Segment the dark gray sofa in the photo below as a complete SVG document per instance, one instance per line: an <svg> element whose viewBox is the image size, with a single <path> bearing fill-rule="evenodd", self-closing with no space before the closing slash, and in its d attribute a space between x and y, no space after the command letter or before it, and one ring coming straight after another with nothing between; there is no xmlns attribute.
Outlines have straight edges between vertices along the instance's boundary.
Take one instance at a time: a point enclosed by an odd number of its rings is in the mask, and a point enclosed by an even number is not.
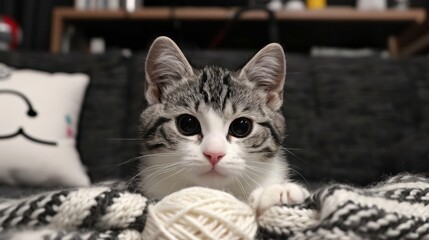
<svg viewBox="0 0 429 240"><path fill-rule="evenodd" d="M287 119L287 136L285 147L290 149L289 160L292 168L301 174L295 174L294 178L301 181L305 178L311 185L335 181L363 185L379 180L385 176L401 172L429 173L429 60L422 57L399 60L392 60L376 58L312 58L307 56L288 54L287 58L288 72L286 83L284 112ZM136 162L119 164L139 155L137 135L138 116L146 104L143 97L144 81L144 52L127 58L119 52L111 52L101 55L70 54L66 55L56 55L41 53L0 52L0 62L19 68L29 68L52 72L85 72L91 76L91 82L86 95L80 122L78 141L78 147L91 179L95 182L107 179L128 178L134 174L136 169ZM239 68L256 52L252 51L219 51L215 52L199 51L186 51L190 61L198 66L209 64L233 68ZM37 188L0 186L0 197L19 196L41 190Z"/></svg>

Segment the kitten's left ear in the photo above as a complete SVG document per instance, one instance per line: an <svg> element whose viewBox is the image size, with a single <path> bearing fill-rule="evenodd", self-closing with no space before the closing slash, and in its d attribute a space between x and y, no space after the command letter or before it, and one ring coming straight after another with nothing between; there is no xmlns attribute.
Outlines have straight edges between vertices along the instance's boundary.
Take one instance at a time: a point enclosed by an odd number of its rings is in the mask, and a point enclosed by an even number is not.
<svg viewBox="0 0 429 240"><path fill-rule="evenodd" d="M285 80L286 68L286 61L283 49L278 43L271 43L259 51L243 68L240 72L239 77L241 79L247 79L251 84L267 93L267 105L274 110L278 110L282 106L283 92L283 88Z"/></svg>
<svg viewBox="0 0 429 240"><path fill-rule="evenodd" d="M148 53L145 66L146 80L146 98L149 104L150 105L160 102L164 93L163 90L169 85L182 80L186 77L193 75L193 69L182 52L172 39L166 37L158 37L152 44Z"/></svg>

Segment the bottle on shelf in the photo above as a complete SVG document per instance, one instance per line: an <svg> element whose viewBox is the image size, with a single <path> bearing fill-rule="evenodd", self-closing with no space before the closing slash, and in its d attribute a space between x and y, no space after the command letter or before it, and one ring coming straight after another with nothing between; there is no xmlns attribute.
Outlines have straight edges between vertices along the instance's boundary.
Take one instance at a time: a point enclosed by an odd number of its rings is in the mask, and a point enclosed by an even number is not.
<svg viewBox="0 0 429 240"><path fill-rule="evenodd" d="M325 0L307 0L307 8L311 10L314 9L321 9L326 8L327 4L327 1Z"/></svg>

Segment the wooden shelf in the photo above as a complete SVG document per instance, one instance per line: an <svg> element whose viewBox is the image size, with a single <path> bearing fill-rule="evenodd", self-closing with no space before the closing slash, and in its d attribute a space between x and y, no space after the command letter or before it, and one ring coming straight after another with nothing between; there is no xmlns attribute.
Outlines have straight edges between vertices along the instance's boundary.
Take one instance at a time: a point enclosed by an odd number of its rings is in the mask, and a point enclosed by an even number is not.
<svg viewBox="0 0 429 240"><path fill-rule="evenodd" d="M60 52L60 44L65 22L70 21L75 21L96 20L98 21L109 20L173 20L171 19L196 21L200 20L213 21L225 21L231 19L239 8L203 7L180 7L176 8L162 7L146 7L129 13L124 10L118 10L114 11L108 10L76 10L72 8L55 8L53 16L51 40L51 52ZM398 10L374 11L360 11L352 8L340 7L334 7L321 10L290 11L284 10L275 12L276 19L279 21L356 21L366 22L370 21L387 22L409 22L413 25L424 25L427 20L427 14L425 9L416 8L402 11ZM240 20L245 21L254 20L252 21L266 20L268 17L265 11L259 10L245 12L241 15ZM395 36L392 36L389 41L389 46L398 48L395 40ZM393 52L396 54L401 50L396 48Z"/></svg>
<svg viewBox="0 0 429 240"><path fill-rule="evenodd" d="M406 11L397 11L393 10L383 11L360 11L350 8L326 8L328 9L318 10L292 11L283 10L275 12L275 15L278 20L291 20L316 21L345 21L349 20L354 21L404 21L423 22L426 18L426 12L422 9L414 9ZM226 20L232 17L237 10L233 8L215 8L211 9L203 8L180 8L182 9L173 10L171 14L177 19L190 20ZM256 11L244 13L241 20L263 20L267 19L267 14L263 11L254 10ZM139 14L138 10L135 14ZM144 9L139 11L144 12Z"/></svg>
<svg viewBox="0 0 429 240"><path fill-rule="evenodd" d="M64 19L149 19L163 19L167 20L172 18L182 20L229 20L235 13L238 8L201 7L183 7L177 8L155 7L147 7L131 13L121 10L114 11L94 10L83 10L79 11L72 8L58 8L54 10L54 15ZM284 20L335 21L408 21L420 23L426 20L426 11L423 9L411 9L404 11L393 10L379 11L359 11L352 8L334 7L321 10L289 11L282 10L275 13L277 20ZM267 19L266 12L259 10L255 10L243 14L241 20L263 20Z"/></svg>

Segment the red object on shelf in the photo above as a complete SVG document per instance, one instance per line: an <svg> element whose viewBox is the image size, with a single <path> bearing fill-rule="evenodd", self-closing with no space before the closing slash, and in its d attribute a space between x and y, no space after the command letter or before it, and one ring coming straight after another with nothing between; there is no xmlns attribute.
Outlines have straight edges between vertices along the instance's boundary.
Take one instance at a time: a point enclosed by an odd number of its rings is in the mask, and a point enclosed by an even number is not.
<svg viewBox="0 0 429 240"><path fill-rule="evenodd" d="M8 16L1 16L0 19L0 40L1 48L8 49L14 49L18 47L21 41L22 37L22 32L20 27L18 23L12 18Z"/></svg>

